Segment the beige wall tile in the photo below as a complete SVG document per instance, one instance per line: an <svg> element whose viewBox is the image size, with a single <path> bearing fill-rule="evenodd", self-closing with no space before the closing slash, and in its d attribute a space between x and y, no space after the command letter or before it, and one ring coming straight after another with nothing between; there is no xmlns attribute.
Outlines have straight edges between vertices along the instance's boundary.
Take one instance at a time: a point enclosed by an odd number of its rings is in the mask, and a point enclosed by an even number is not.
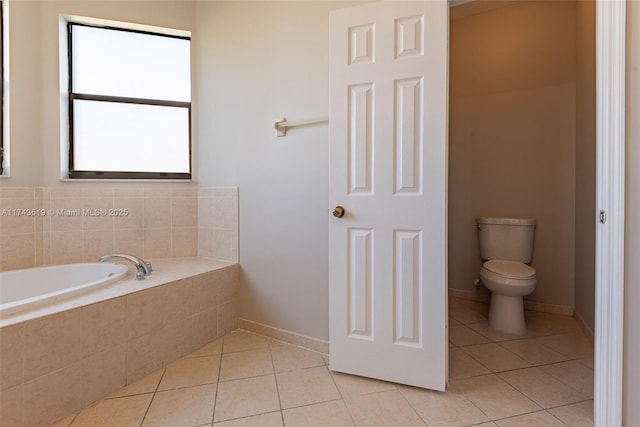
<svg viewBox="0 0 640 427"><path fill-rule="evenodd" d="M51 264L64 264L82 262L83 260L83 243L84 245L82 230L79 229L74 231L51 231L51 242L50 246L51 252Z"/></svg>
<svg viewBox="0 0 640 427"><path fill-rule="evenodd" d="M171 228L160 228L158 229L144 229L144 258L163 258L171 256Z"/></svg>
<svg viewBox="0 0 640 427"><path fill-rule="evenodd" d="M136 254L134 255L142 256L144 252L144 231L141 227L136 229L114 229L114 252Z"/></svg>
<svg viewBox="0 0 640 427"><path fill-rule="evenodd" d="M81 326L82 317L80 308L32 320L25 324L24 335L24 380L28 381L33 379L78 362L82 357L82 346L81 341L82 333Z"/></svg>
<svg viewBox="0 0 640 427"><path fill-rule="evenodd" d="M178 321L167 323L161 328L161 332L163 344L163 363L167 364L189 354L197 348L193 338L192 320L190 316L188 318Z"/></svg>
<svg viewBox="0 0 640 427"><path fill-rule="evenodd" d="M0 187L0 199L15 199L20 198L27 199L31 199L35 197L35 189L32 187Z"/></svg>
<svg viewBox="0 0 640 427"><path fill-rule="evenodd" d="M198 211L198 201L196 197L191 198L173 198L171 201L171 223L172 227L197 227Z"/></svg>
<svg viewBox="0 0 640 427"><path fill-rule="evenodd" d="M114 253L114 232L112 228L104 230L85 230L82 232L83 240L83 262L97 262L101 256Z"/></svg>
<svg viewBox="0 0 640 427"><path fill-rule="evenodd" d="M214 199L210 198L206 198L200 197L198 200L198 226L205 228L210 228L214 227L213 212Z"/></svg>
<svg viewBox="0 0 640 427"><path fill-rule="evenodd" d="M194 226L189 228L172 228L171 233L171 257L190 257L197 256L198 246L198 229Z"/></svg>
<svg viewBox="0 0 640 427"><path fill-rule="evenodd" d="M193 344L195 348L201 347L219 337L218 332L218 308L211 308L211 309L200 312L193 315L192 318Z"/></svg>
<svg viewBox="0 0 640 427"><path fill-rule="evenodd" d="M109 214L109 210L114 208L113 198L99 197L88 198L86 196L83 200L83 209L88 210L83 212L82 221L82 227L86 230L113 230L114 224L114 217ZM90 215L86 213L88 211L98 215Z"/></svg>
<svg viewBox="0 0 640 427"><path fill-rule="evenodd" d="M81 197L74 197L72 198L52 198L50 202L50 208L54 211L52 215L50 215L50 225L52 231L67 231L82 230L83 217L81 215L81 211L83 207L83 201Z"/></svg>
<svg viewBox="0 0 640 427"><path fill-rule="evenodd" d="M163 305L164 318L166 323L172 323L189 318L193 313L192 304L193 280L191 277L175 281L162 286L164 294L163 297L164 304Z"/></svg>
<svg viewBox="0 0 640 427"><path fill-rule="evenodd" d="M35 266L35 234L31 233L32 234L10 235L0 234L0 269L5 270L27 268Z"/></svg>
<svg viewBox="0 0 640 427"><path fill-rule="evenodd" d="M127 209L127 215L114 217L114 228L119 229L138 229L143 228L144 222L143 223L144 213L144 199L140 197L115 197L113 204L114 209Z"/></svg>
<svg viewBox="0 0 640 427"><path fill-rule="evenodd" d="M77 363L67 367L37 378L24 384L24 421L26 426L33 426L48 425L82 408L83 397L82 386L83 377L81 364Z"/></svg>
<svg viewBox="0 0 640 427"><path fill-rule="evenodd" d="M126 383L126 346L123 344L118 346L109 348L102 352L87 358L82 361L82 386L83 406L87 406L96 401L103 398L113 391L123 387Z"/></svg>
<svg viewBox="0 0 640 427"><path fill-rule="evenodd" d="M162 332L158 329L144 335L134 338L128 340L126 351L127 364L126 383L129 384L138 380L159 369L163 366L163 354L164 344Z"/></svg>
<svg viewBox="0 0 640 427"><path fill-rule="evenodd" d="M0 328L0 392L16 386L22 384L23 380L23 354L24 324L16 324L18 325L8 326Z"/></svg>
<svg viewBox="0 0 640 427"><path fill-rule="evenodd" d="M164 317L166 285L155 287L126 295L127 323L127 330L129 339L138 337L159 329L163 322Z"/></svg>
<svg viewBox="0 0 640 427"><path fill-rule="evenodd" d="M24 422L23 385L19 385L9 389L0 391L0 425L5 426L23 426Z"/></svg>
<svg viewBox="0 0 640 427"><path fill-rule="evenodd" d="M219 337L237 329L238 327L238 301L230 301L222 304L219 304L217 312L217 321L218 331L217 336Z"/></svg>
<svg viewBox="0 0 640 427"><path fill-rule="evenodd" d="M193 285L191 306L194 314L217 306L218 302L218 289L215 279L217 272L210 272L193 277Z"/></svg>
<svg viewBox="0 0 640 427"><path fill-rule="evenodd" d="M127 313L126 306L126 296L117 298L85 306L81 308L82 323L81 321L83 352L83 357L87 357L106 350L126 341L127 335L126 317Z"/></svg>
<svg viewBox="0 0 640 427"><path fill-rule="evenodd" d="M36 220L39 216L33 211L36 207L34 199L2 199L0 202L0 209L4 214L0 216L0 233L5 234L19 234L34 233Z"/></svg>
<svg viewBox="0 0 640 427"><path fill-rule="evenodd" d="M159 198L144 198L144 228L166 228L171 227L171 199L167 197Z"/></svg>
<svg viewBox="0 0 640 427"><path fill-rule="evenodd" d="M213 258L214 253L213 242L213 237L214 233L213 229L205 228L198 228L198 256L205 258Z"/></svg>

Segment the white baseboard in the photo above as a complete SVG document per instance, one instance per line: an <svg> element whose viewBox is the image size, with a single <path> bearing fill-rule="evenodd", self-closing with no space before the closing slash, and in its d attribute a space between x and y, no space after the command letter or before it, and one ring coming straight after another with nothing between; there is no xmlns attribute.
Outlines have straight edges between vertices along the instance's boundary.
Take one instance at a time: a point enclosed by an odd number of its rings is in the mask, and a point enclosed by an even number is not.
<svg viewBox="0 0 640 427"><path fill-rule="evenodd" d="M239 328L294 345L305 348L325 354L329 354L329 344L327 341L321 340L263 324L244 319L239 319Z"/></svg>

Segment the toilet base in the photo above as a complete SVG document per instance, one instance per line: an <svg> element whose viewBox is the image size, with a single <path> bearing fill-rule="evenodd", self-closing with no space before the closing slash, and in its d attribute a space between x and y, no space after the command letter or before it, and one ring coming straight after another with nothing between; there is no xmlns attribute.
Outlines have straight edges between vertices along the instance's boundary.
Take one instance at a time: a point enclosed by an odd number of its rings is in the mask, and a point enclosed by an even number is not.
<svg viewBox="0 0 640 427"><path fill-rule="evenodd" d="M489 317L489 323L492 328L498 331L505 332L511 334L523 334L526 330L526 326L524 314L523 296L508 296L492 293L491 298Z"/></svg>

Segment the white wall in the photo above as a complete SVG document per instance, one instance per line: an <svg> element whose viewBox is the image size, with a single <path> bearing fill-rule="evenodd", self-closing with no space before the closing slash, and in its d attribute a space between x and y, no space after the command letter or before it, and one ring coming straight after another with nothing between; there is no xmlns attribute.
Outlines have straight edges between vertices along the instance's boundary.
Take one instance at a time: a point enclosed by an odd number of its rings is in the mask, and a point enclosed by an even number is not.
<svg viewBox="0 0 640 427"><path fill-rule="evenodd" d="M291 120L329 114L328 92L329 82L328 41L329 10L350 5L345 2L197 2L196 43L198 99L200 186L238 185L240 205L240 260L242 268L239 317L321 339L328 339L328 128L326 124L290 130L285 138L277 138L271 126L274 121L284 116Z"/></svg>
<svg viewBox="0 0 640 427"><path fill-rule="evenodd" d="M623 424L627 426L640 426L640 405L638 405L640 393L640 320L640 267L640 255L640 0L629 0L627 4L627 90L626 94L627 110L627 146L626 156L627 160L626 201L626 244L625 264L626 268L625 283L624 361Z"/></svg>

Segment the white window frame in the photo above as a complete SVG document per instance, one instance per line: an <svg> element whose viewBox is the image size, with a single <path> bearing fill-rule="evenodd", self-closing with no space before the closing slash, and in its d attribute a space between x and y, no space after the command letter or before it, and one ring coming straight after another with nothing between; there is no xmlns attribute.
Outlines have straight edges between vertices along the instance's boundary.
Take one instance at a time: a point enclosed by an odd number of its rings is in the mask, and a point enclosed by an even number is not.
<svg viewBox="0 0 640 427"><path fill-rule="evenodd" d="M73 119L72 99L96 99L92 95L86 96L72 93L70 68L71 60L70 25L82 25L149 34L191 39L191 35L189 31L151 26L139 24L62 14L59 19L60 97L61 124L60 129L60 139L61 179L66 180L91 179L107 180L111 179L120 180L167 180L192 181L192 164L191 102L185 103L178 103L167 101L166 105L182 104L180 106L188 108L189 120L189 172L184 173L162 172L124 172L102 171L79 171L73 169L72 123ZM144 100L137 100L133 98L121 98L104 96L104 100L116 102L129 101L142 101L141 104L145 104Z"/></svg>

